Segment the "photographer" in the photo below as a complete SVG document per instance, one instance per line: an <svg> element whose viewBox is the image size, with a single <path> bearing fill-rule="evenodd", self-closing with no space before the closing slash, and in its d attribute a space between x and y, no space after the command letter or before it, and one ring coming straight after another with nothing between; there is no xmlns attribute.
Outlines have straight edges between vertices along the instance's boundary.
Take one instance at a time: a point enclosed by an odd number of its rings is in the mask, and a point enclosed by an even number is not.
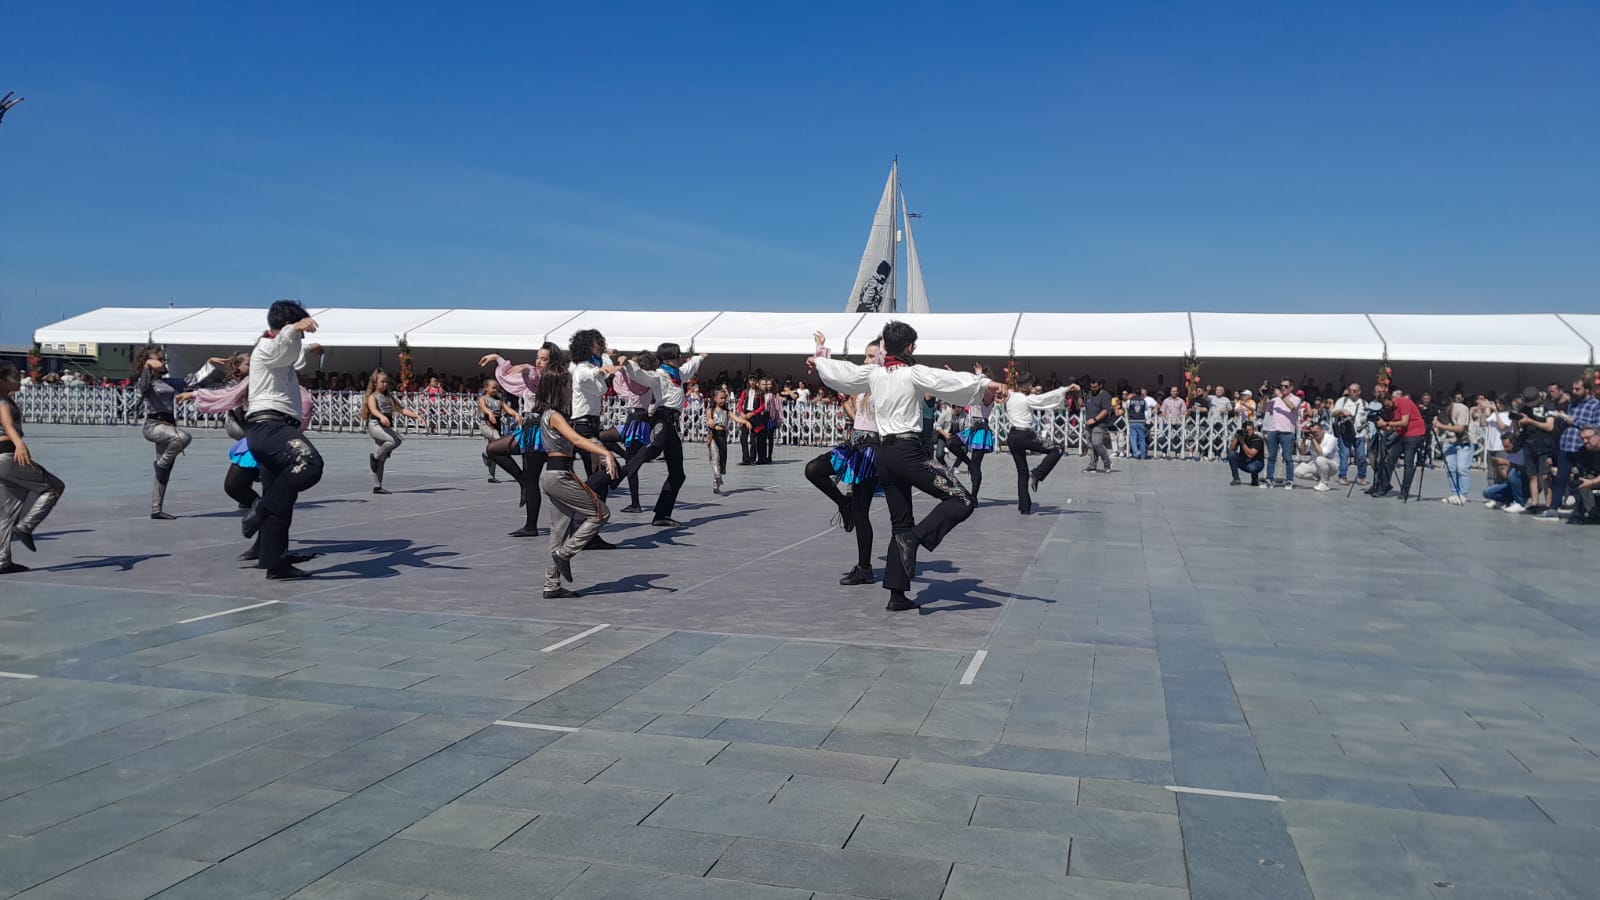
<svg viewBox="0 0 1600 900"><path fill-rule="evenodd" d="M1306 430L1301 442L1301 453L1309 458L1295 468L1295 478L1314 479L1316 483L1314 490L1324 492L1331 490L1329 482L1333 477L1337 467L1336 460L1339 450L1339 441L1320 423L1313 423Z"/></svg>
<svg viewBox="0 0 1600 900"><path fill-rule="evenodd" d="M1365 484L1367 480L1368 464L1368 444L1373 432L1372 422L1366 417L1367 407L1361 396L1360 384L1352 383L1334 405L1331 415L1333 432L1338 439L1338 478L1341 485L1349 485L1348 474L1350 461L1354 456L1358 469L1358 484Z"/></svg>
<svg viewBox="0 0 1600 900"><path fill-rule="evenodd" d="M1298 421L1302 399L1296 395L1293 382L1286 378L1282 378L1273 396L1266 402L1264 419L1268 457L1266 464L1266 482L1271 485L1276 464L1281 456L1284 470L1283 487L1292 490L1294 474L1293 468L1294 438L1298 430ZM1264 396L1269 385L1263 383L1262 389Z"/></svg>
<svg viewBox="0 0 1600 900"><path fill-rule="evenodd" d="M1475 450L1470 433L1470 412L1458 394L1448 406L1441 406L1432 418L1432 423L1444 448L1444 459L1451 490L1450 495L1442 499L1447 505L1466 506L1470 485L1470 470Z"/></svg>
<svg viewBox="0 0 1600 900"><path fill-rule="evenodd" d="M1600 488L1600 429L1593 427L1582 427L1579 431L1582 448L1576 455L1573 469L1575 476L1574 490L1578 495L1578 506L1568 524L1600 524L1600 509L1597 505L1596 490Z"/></svg>
<svg viewBox="0 0 1600 900"><path fill-rule="evenodd" d="M1581 430L1600 427L1600 398L1596 398L1588 383L1582 380L1572 382L1565 410L1560 414L1564 431L1560 433L1555 461L1554 489L1552 507L1558 509L1564 505L1572 481L1571 477L1580 455L1585 449ZM1581 518L1581 512L1574 512L1574 519Z"/></svg>
<svg viewBox="0 0 1600 900"><path fill-rule="evenodd" d="M1486 488L1483 493L1488 507L1514 513L1522 513L1528 500L1525 474L1523 468L1523 456L1514 432L1507 432L1502 439L1502 449L1497 458L1505 468L1502 479Z"/></svg>
<svg viewBox="0 0 1600 900"><path fill-rule="evenodd" d="M1389 436L1383 477L1370 494L1375 497L1387 497L1393 494L1391 478L1398 464L1404 464L1400 496L1403 500L1409 496L1428 428L1417 405L1402 391L1392 387L1392 412L1386 410L1387 418L1380 418L1376 424L1379 431Z"/></svg>
<svg viewBox="0 0 1600 900"><path fill-rule="evenodd" d="M1242 470L1252 476L1251 485L1265 488L1270 486L1261 481L1259 476L1264 467L1266 447L1263 438L1256 432L1254 422L1246 419L1230 441L1227 459L1232 475L1231 485L1237 486L1241 483L1239 475Z"/></svg>
<svg viewBox="0 0 1600 900"><path fill-rule="evenodd" d="M1529 387L1524 390L1519 403L1514 404L1511 416L1513 426L1517 432L1517 441L1524 453L1524 471L1527 477L1530 501L1525 512L1542 520L1554 521L1558 518L1559 500L1552 497L1550 481L1554 468L1554 457L1558 448L1559 430L1564 424L1537 388Z"/></svg>

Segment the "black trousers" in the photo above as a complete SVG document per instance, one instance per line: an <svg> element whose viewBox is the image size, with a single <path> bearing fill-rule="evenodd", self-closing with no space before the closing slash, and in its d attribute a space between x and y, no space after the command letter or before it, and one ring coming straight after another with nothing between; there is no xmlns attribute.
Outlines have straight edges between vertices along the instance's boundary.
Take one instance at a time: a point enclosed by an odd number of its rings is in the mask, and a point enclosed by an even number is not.
<svg viewBox="0 0 1600 900"><path fill-rule="evenodd" d="M740 426L738 438L741 451L741 465L748 465L752 463L754 458L752 452L752 434L749 428Z"/></svg>
<svg viewBox="0 0 1600 900"><path fill-rule="evenodd" d="M850 495L846 497L836 486L832 455L834 451L830 449L809 461L804 470L808 480L832 502L838 505L849 504L857 547L857 567L872 570L872 549L874 534L870 516L870 507L880 481L878 477L864 479L852 486Z"/></svg>
<svg viewBox="0 0 1600 900"><path fill-rule="evenodd" d="M1017 470L1019 512L1026 514L1031 512L1030 476L1036 476L1042 481L1048 476L1062 456L1062 448L1045 444L1033 429L1013 429L1008 434L1006 443ZM1046 454L1044 458L1031 473L1027 465L1027 456L1030 452Z"/></svg>
<svg viewBox="0 0 1600 900"><path fill-rule="evenodd" d="M658 407L651 415L652 428L649 443L635 451L628 459L626 471L630 475L636 472L640 466L658 457L666 459L667 475L654 508L655 519L670 518L675 508L677 496L686 478L679 425L680 415L677 411Z"/></svg>
<svg viewBox="0 0 1600 900"><path fill-rule="evenodd" d="M259 469L242 467L231 462L224 479L224 492L242 508L253 507L259 497L253 486L260 477Z"/></svg>
<svg viewBox="0 0 1600 900"><path fill-rule="evenodd" d="M248 421L246 433L250 449L261 470L262 493L253 513L259 522L257 567L270 570L280 566L287 549L295 504L300 493L316 485L322 477L324 463L320 454L298 427L282 419L262 418Z"/></svg>
<svg viewBox="0 0 1600 900"><path fill-rule="evenodd" d="M717 469L718 474L726 475L728 448L728 439L726 429L712 429L710 432L712 439L718 448Z"/></svg>
<svg viewBox="0 0 1600 900"><path fill-rule="evenodd" d="M580 435L600 443L617 456L626 459L628 454L619 443L605 441L602 436L599 416L593 415L570 419L570 423L575 431ZM597 467L597 460L593 454L579 451L579 455L585 472L585 480L596 492L603 501L608 495L611 485L603 467ZM538 490L537 482L534 482L534 490Z"/></svg>
<svg viewBox="0 0 1600 900"><path fill-rule="evenodd" d="M758 443L757 462L764 464L771 464L778 428L770 424L757 436Z"/></svg>
<svg viewBox="0 0 1600 900"><path fill-rule="evenodd" d="M1397 462L1403 462L1403 472L1401 484L1401 493L1406 496L1410 493L1416 468L1421 462L1426 446L1427 434L1410 437L1401 437L1392 440L1388 452L1386 469L1390 476L1395 471ZM1386 479L1383 483L1386 489L1388 484Z"/></svg>
<svg viewBox="0 0 1600 900"><path fill-rule="evenodd" d="M886 437L879 448L877 460L894 534L898 536L908 532L914 535L919 546L928 550L936 549L948 533L972 514L976 503L963 484L930 457L923 448L918 434ZM886 589L907 591L910 585L897 541L890 541L883 584ZM912 489L919 490L940 501L920 522L915 519L912 503Z"/></svg>

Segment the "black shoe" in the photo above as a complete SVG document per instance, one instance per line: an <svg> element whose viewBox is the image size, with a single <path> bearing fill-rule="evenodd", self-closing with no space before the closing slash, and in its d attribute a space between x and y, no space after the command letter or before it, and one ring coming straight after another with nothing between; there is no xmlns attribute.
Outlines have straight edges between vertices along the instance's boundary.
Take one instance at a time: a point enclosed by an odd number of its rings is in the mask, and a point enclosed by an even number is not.
<svg viewBox="0 0 1600 900"><path fill-rule="evenodd" d="M570 559L564 558L557 554L552 554L552 560L558 572L562 579L570 583L574 580L570 563Z"/></svg>
<svg viewBox="0 0 1600 900"><path fill-rule="evenodd" d="M1233 478L1230 482L1230 486L1237 486L1242 484L1241 480L1237 478Z"/></svg>
<svg viewBox="0 0 1600 900"><path fill-rule="evenodd" d="M656 517L651 523L653 527L670 528L677 528L684 527L682 523L670 517Z"/></svg>
<svg viewBox="0 0 1600 900"><path fill-rule="evenodd" d="M373 474L377 473L379 464L377 458L374 456L369 454L369 469Z"/></svg>
<svg viewBox="0 0 1600 900"><path fill-rule="evenodd" d="M501 483L501 480L493 476L487 477L487 483L494 484Z"/></svg>
<svg viewBox="0 0 1600 900"><path fill-rule="evenodd" d="M543 591L543 599L570 599L582 597L579 593L563 587L558 587L554 589L547 589Z"/></svg>
<svg viewBox="0 0 1600 900"><path fill-rule="evenodd" d="M13 536L15 541L19 543L31 552L36 552L35 542L31 532L16 531Z"/></svg>
<svg viewBox="0 0 1600 900"><path fill-rule="evenodd" d="M1096 467L1091 466L1086 468L1082 471L1085 473L1092 474L1098 471Z"/></svg>
<svg viewBox="0 0 1600 900"><path fill-rule="evenodd" d="M849 500L839 502L838 508L841 528L847 533L853 532L855 525L853 513L853 507Z"/></svg>
<svg viewBox="0 0 1600 900"><path fill-rule="evenodd" d="M918 605L908 597L901 591L891 591L889 600L886 605L887 611L904 611L917 609Z"/></svg>
<svg viewBox="0 0 1600 900"><path fill-rule="evenodd" d="M27 566L15 563L9 563L0 567L0 575L26 572L31 570Z"/></svg>
<svg viewBox="0 0 1600 900"><path fill-rule="evenodd" d="M380 486L376 486L372 489L372 493L376 495L389 495L391 492Z"/></svg>
<svg viewBox="0 0 1600 900"><path fill-rule="evenodd" d="M178 517L162 512L155 512L150 514L150 520L167 521L174 520Z"/></svg>
<svg viewBox="0 0 1600 900"><path fill-rule="evenodd" d="M238 556L236 560L242 562L251 562L258 561L259 557L259 552L257 548L252 548L245 551Z"/></svg>
<svg viewBox="0 0 1600 900"><path fill-rule="evenodd" d="M536 537L540 535L539 528L528 528L524 527L509 533L508 536L517 537Z"/></svg>
<svg viewBox="0 0 1600 900"><path fill-rule="evenodd" d="M641 506L637 504L631 504L628 506L623 508L621 511L625 513L639 513L643 511Z"/></svg>
<svg viewBox="0 0 1600 900"><path fill-rule="evenodd" d="M270 570L265 575L267 580L302 580L312 577L309 573L287 564L282 564L278 567Z"/></svg>
<svg viewBox="0 0 1600 900"><path fill-rule="evenodd" d="M254 503L241 503L236 507L240 511L247 511L253 509Z"/></svg>
<svg viewBox="0 0 1600 900"><path fill-rule="evenodd" d="M1380 490L1370 493L1375 498L1387 498L1394 495L1394 490Z"/></svg>
<svg viewBox="0 0 1600 900"><path fill-rule="evenodd" d="M253 509L241 518L241 530L242 534L245 539L253 539L259 530L261 524L256 509L252 508Z"/></svg>
<svg viewBox="0 0 1600 900"><path fill-rule="evenodd" d="M907 580L914 578L916 573L916 560L917 552L920 547L920 542L913 532L907 532L895 533L890 539L899 547L902 568Z"/></svg>
<svg viewBox="0 0 1600 900"><path fill-rule="evenodd" d="M617 549L617 545L606 541L598 535L590 539L584 550L613 550Z"/></svg>
<svg viewBox="0 0 1600 900"><path fill-rule="evenodd" d="M750 461L741 461L736 464L742 466L748 466L752 464Z"/></svg>
<svg viewBox="0 0 1600 900"><path fill-rule="evenodd" d="M1041 484L1041 477L1036 473L1030 473L1030 490L1033 492L1038 492Z"/></svg>
<svg viewBox="0 0 1600 900"><path fill-rule="evenodd" d="M875 583L876 580L872 568L855 567L843 576L838 583L844 586L866 585Z"/></svg>

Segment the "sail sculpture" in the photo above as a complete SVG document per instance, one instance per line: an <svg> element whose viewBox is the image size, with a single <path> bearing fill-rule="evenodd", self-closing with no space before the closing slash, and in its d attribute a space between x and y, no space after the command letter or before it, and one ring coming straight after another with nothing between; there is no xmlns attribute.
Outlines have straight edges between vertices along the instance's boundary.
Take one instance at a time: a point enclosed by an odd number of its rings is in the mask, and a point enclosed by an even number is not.
<svg viewBox="0 0 1600 900"><path fill-rule="evenodd" d="M898 161L892 166L879 203L851 292L845 308L846 312L898 312L897 280L897 254L900 235L895 221L897 209L903 217L908 258L907 312L930 312L928 300L903 198L898 179Z"/></svg>
<svg viewBox="0 0 1600 900"><path fill-rule="evenodd" d="M906 313L926 313L931 312L910 221L912 217L908 211L904 201L903 191L901 191L901 208L903 217L907 264Z"/></svg>

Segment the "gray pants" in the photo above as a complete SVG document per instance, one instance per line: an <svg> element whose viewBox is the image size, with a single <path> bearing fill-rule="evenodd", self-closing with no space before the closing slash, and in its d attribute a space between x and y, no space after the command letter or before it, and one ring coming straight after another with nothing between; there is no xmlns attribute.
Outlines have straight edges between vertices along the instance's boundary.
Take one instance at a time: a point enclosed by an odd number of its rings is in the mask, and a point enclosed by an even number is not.
<svg viewBox="0 0 1600 900"><path fill-rule="evenodd" d="M551 527L550 534L551 555L570 560L582 551L608 520L610 513L604 501L569 469L556 471L548 468L541 474L540 487L548 500ZM544 589L553 590L561 586L560 574L553 561L547 568Z"/></svg>
<svg viewBox="0 0 1600 900"><path fill-rule="evenodd" d="M30 534L40 525L60 498L65 487L62 481L37 464L27 467L19 466L11 453L0 454L0 566L11 564L11 545L14 532ZM31 505L27 501L33 496Z"/></svg>
<svg viewBox="0 0 1600 900"><path fill-rule="evenodd" d="M479 426L480 435L487 441L491 443L501 437L498 429L485 421L480 421ZM494 478L496 473L494 464L485 452L482 457L490 478Z"/></svg>
<svg viewBox="0 0 1600 900"><path fill-rule="evenodd" d="M1088 441L1091 454L1090 468L1100 464L1107 471L1111 470L1110 441L1109 428L1101 423L1091 427Z"/></svg>
<svg viewBox="0 0 1600 900"><path fill-rule="evenodd" d="M152 513L163 513L164 498L171 471L179 454L185 450L192 440L192 435L176 425L154 419L146 419L143 426L143 438L156 446L155 475L151 509Z"/></svg>
<svg viewBox="0 0 1600 900"><path fill-rule="evenodd" d="M372 455L372 468L376 486L382 487L384 469L388 458L403 442L402 438L392 427L383 425L375 418L367 420L368 433L378 446Z"/></svg>

